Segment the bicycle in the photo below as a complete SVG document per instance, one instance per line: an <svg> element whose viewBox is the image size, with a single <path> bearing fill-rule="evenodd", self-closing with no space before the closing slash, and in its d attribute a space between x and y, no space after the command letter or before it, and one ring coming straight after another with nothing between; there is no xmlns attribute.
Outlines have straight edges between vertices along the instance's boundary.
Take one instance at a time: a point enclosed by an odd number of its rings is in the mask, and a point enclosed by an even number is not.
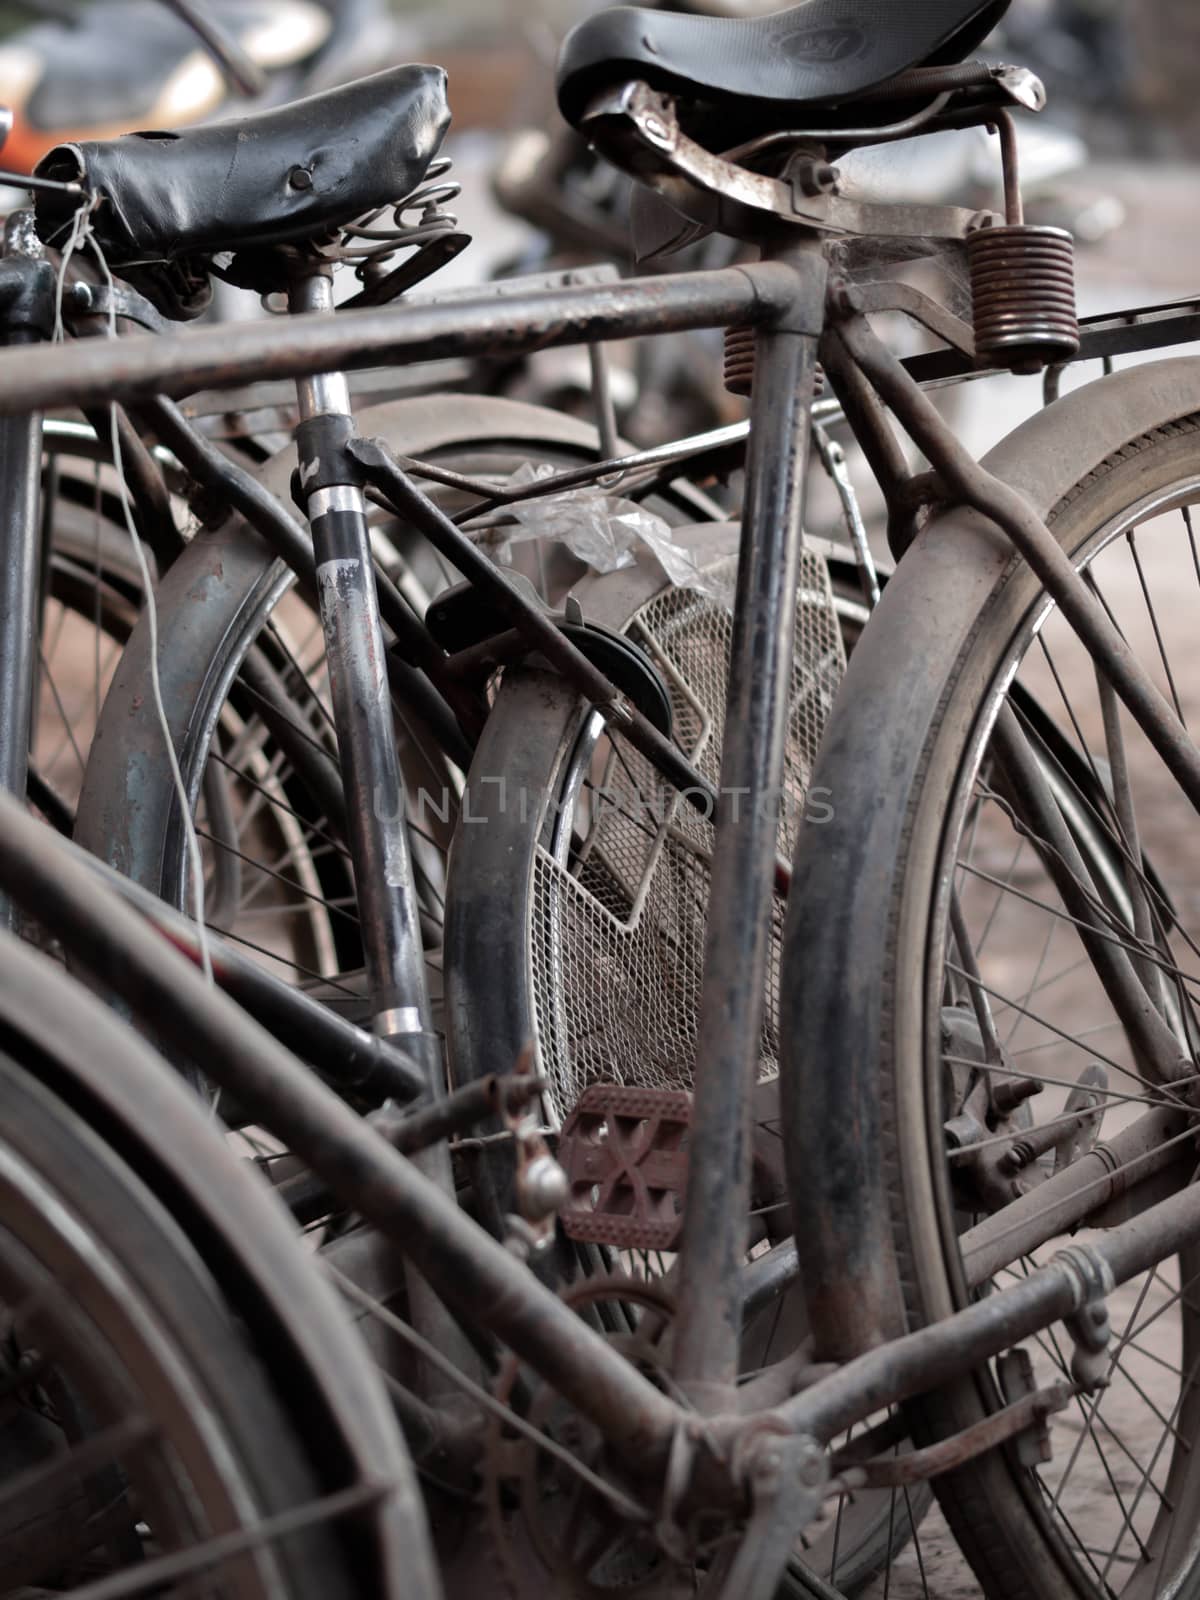
<svg viewBox="0 0 1200 1600"><path fill-rule="evenodd" d="M907 1190L884 1194L880 1146L913 1124L883 1118L874 1097L872 1024L883 992L873 963L859 1036L842 1033L849 942L873 952L894 927L856 893L826 948L808 921L838 903L815 826L800 848L786 960L790 970L821 953L815 1011L791 1011L815 1039L851 1049L851 1083L835 1080L831 1056L782 1072L789 1195L810 1225L745 1265L751 1186L748 1080L757 1075L772 897L788 874L777 860L775 807L731 805L777 792L797 573L804 452L816 350L889 498L901 574L883 604L897 618L941 545L919 527L921 507L952 492L989 513L1024 555L1182 784L1197 794L1192 748L1030 507L962 456L915 383L969 372L980 359L1028 367L1180 342L1195 329L1193 304L1075 323L1062 236L1023 228L1008 143L1009 219L989 226L953 210L878 207L841 194L828 154L843 144L1004 116L1009 103L1037 104L1037 84L1017 69L912 64L955 37L962 54L996 8L958 6L933 19L926 39L882 29L868 48L895 54L822 63L814 82L880 121L779 132L796 92L773 20L727 24L617 12L586 26L568 47L559 95L592 136L695 220L766 242L766 262L725 271L427 306L245 331L236 354L210 332L43 354L36 371L0 362L0 406L8 413L73 396L92 402L188 389L265 370L273 374L709 326L757 327L747 513L742 543L711 893L728 915L707 925L687 1183L677 1267L673 1308L629 1280L584 1291L635 1308L633 1342L590 1302L580 1318L383 1141L218 1001L26 822L14 817L2 873L106 984L141 1006L348 1205L396 1239L446 1304L497 1337L549 1386L530 1400L536 1439L520 1473L545 1488L549 1461L588 1486L576 1514L611 1540L649 1584L699 1579L714 1593L770 1595L829 1485L902 1484L957 1469L987 1474L993 1500L962 1502L991 1539L1010 1516L1004 1562L980 1533L975 1560L998 1592L1044 1592L1078 1580L1027 1505L1017 1465L1040 1452L1042 1423L1106 1377L1107 1294L1191 1242L1200 1223L1194 1186L1139 1193L1148 1208L947 1317L934 1302L909 1306L937 1319L900 1337L900 1268L934 1269L928 1236L898 1254L889 1223L914 1219ZM364 481L456 565L511 627L459 645L459 668L490 676L519 635L695 810L713 809L713 786L656 727L653 686L639 670L616 686L559 623L493 567L382 448L355 440L343 418L301 441L301 482L321 540L356 530L358 574L369 570L362 547ZM1067 896L1121 1023L1170 1082L1188 1041L1186 979L1176 1026L1137 998L1125 965L1169 966L1147 936L1118 958L1101 954L1114 929L1076 884L1113 855L1106 829L1053 820L1046 774L1102 811L1103 782L1085 792L1046 731L1032 760L1005 718L1010 814L1040 817ZM1089 1137L1106 1084L1038 1133L989 1076L999 1061L964 931L955 1022L967 1069L958 1149L996 1149L1037 1178L1048 1132L1068 1152L1055 1183L1061 1209L1020 1232L1025 1249L1046 1243L1065 1206L1075 1221L1092 1213ZM977 265L975 330L902 282L852 286L845 277L857 237L967 247ZM1066 407L1054 421L1096 404L1105 457L1191 413L1195 366L1173 361ZM776 1363L738 1389L740 1302L782 1294L802 1262L815 1357L845 1364ZM348 811L357 824L366 891L379 891L364 796L383 762L385 803L398 789L386 712L371 729L338 712ZM365 896L364 939L376 942L369 1009L386 1017L388 959L401 952L415 1004L392 1067L410 1099L422 1066L429 1070L418 939L388 941ZM829 1457L833 1440L877 1410L964 1381L1005 1353L1005 1394L985 1396L985 1416L920 1406L914 1450L892 1454L903 1427L889 1420ZM517 1234L533 1247L563 1198L538 1140L514 1128ZM292 534L240 473L185 443L168 403L145 405L200 470L285 549ZM918 316L949 348L900 366L873 337L864 316L889 308ZM1014 1347L1064 1318L1076 1352L1067 1377L1036 1385ZM479 1117L481 1100L461 1086L439 1112L384 1126L411 1150ZM730 158L711 154L691 113L706 95L759 127ZM910 481L864 374L926 449L938 475ZM889 706L904 695L930 715L867 626L848 684L891 673ZM604 1442L609 1477L561 1455L555 1403ZM844 693L814 780L863 760ZM1135 871L1129 914L1175 927L1171 906L1147 870ZM452 704L459 686L436 636L404 627ZM1187 1102L1169 1101L1170 1132L1154 1124L1155 1161L1192 1139ZM913 764L892 787L927 808L922 751L879 744ZM923 1141L903 1166L904 1180L931 1188L937 1163ZM883 836L888 895L919 883ZM728 1550L695 1541L704 1526L745 1531ZM335 672L353 664L332 611L329 653ZM1173 1501L1165 1499L1153 1561L1169 1558ZM783 176L738 163L786 150ZM1004 1207L971 1248L995 1253ZM592 1114L647 1123L618 1098ZM591 1190L590 1168L565 1156L569 1178ZM886 87L875 100L855 74L873 71ZM835 859L844 866L854 843L841 823ZM843 240L831 264L819 243L826 232ZM888 827L907 814L885 790ZM756 97L735 63L759 68ZM1060 476L1088 465L1059 455ZM353 593L370 618L370 584ZM660 87L624 76L633 64ZM607 1237L628 1243L616 1216Z"/></svg>
<svg viewBox="0 0 1200 1600"><path fill-rule="evenodd" d="M3 1301L0 1532L6 1590L11 1593L133 1593L185 1584L228 1596L393 1592L409 1573L434 1570L420 1520L420 1501L401 1439L387 1421L385 1393L328 1284L322 1281L284 1218L229 1150L197 1101L133 1032L46 958L6 933L0 940L0 1096L5 1110L1 1157L0 1297Z"/></svg>

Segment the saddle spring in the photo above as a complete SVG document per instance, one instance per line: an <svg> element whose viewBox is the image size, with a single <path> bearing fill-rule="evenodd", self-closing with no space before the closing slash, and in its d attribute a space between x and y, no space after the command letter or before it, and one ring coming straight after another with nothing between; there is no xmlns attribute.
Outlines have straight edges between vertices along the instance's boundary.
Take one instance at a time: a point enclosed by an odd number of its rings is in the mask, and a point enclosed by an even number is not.
<svg viewBox="0 0 1200 1600"><path fill-rule="evenodd" d="M1049 364L1071 358L1080 347L1074 288L1074 247L1071 235L1062 229L1021 224L979 228L967 238L977 365L1034 373Z"/></svg>
<svg viewBox="0 0 1200 1600"><path fill-rule="evenodd" d="M399 201L342 228L339 245L330 253L333 259L354 263L356 276L365 288L350 304L379 304L391 298L443 265L469 244L469 236L460 231L458 216L447 208L462 192L462 184L450 176L454 161L442 156L431 164L421 185ZM389 268L390 259L403 250L413 250L417 253L398 267ZM391 221L380 221L390 209Z"/></svg>
<svg viewBox="0 0 1200 1600"><path fill-rule="evenodd" d="M977 227L967 235L966 246L972 296L976 362L981 367L1001 367L1020 373L1038 372L1046 365L1070 359L1079 348L1074 278L1074 246L1072 236L1063 229L1025 224L1020 188L1016 133L1011 114L1001 111L994 121L1000 137L1005 199L1005 222Z"/></svg>

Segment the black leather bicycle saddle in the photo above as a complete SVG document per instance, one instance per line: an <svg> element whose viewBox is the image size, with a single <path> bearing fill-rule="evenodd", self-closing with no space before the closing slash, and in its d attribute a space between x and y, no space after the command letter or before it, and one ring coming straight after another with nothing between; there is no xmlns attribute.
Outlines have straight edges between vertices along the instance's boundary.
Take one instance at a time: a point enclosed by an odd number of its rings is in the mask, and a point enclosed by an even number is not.
<svg viewBox="0 0 1200 1600"><path fill-rule="evenodd" d="M133 133L111 140L59 145L36 167L38 175L78 182L100 199L92 215L93 232L112 265L170 261L318 238L379 206L402 199L420 184L442 141L450 120L444 71L437 67L403 65L276 109L180 131ZM37 231L46 244L61 245L70 229L78 201L72 196L43 191L36 198Z"/></svg>
<svg viewBox="0 0 1200 1600"><path fill-rule="evenodd" d="M669 13L626 6L604 11L578 25L566 39L558 63L558 95L563 115L576 126L596 94L630 79L640 79L698 105L736 137L785 127L817 105L827 107L857 97L914 66L959 62L984 38L1007 8L1010 0L806 0L772 15L739 19Z"/></svg>

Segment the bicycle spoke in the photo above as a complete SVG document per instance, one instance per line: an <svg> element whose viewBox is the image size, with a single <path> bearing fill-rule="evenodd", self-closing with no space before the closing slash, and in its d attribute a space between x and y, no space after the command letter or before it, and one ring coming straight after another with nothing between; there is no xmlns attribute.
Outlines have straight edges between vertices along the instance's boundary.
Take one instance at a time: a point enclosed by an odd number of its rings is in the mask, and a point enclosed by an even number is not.
<svg viewBox="0 0 1200 1600"><path fill-rule="evenodd" d="M1145 1080L1134 1071L1114 1059L1095 1050L1083 1052L1138 1084L1145 1085ZM1026 1013L1035 1021L1055 1034L1064 1042L1082 1049L1073 1036L1058 1028L1043 1017L1033 1013ZM1014 1000L989 987L984 986L989 996L1017 1010L1022 1009ZM1178 1102L1178 1098L1167 1086L1156 1086L1167 1099ZM946 962L947 969L958 972L965 978L966 974L955 968L954 963Z"/></svg>
<svg viewBox="0 0 1200 1600"><path fill-rule="evenodd" d="M919 1518L914 1514L909 1487L904 1484L903 1489L906 1514L913 1544L920 1579L922 1600L930 1600L930 1593L922 1551Z"/></svg>
<svg viewBox="0 0 1200 1600"><path fill-rule="evenodd" d="M86 761L75 735L74 723L67 713L56 683L39 646L39 656L45 681L49 687L54 704L82 776L86 769Z"/></svg>
<svg viewBox="0 0 1200 1600"><path fill-rule="evenodd" d="M1182 982L1200 984L1200 975L1183 972L1177 965L1168 962L1153 949L1121 938L1109 928L1086 924L1066 911L1010 886L1006 892L1050 916L1079 929L1085 929L1091 935L1104 939L1130 955L1131 959L1149 961ZM990 875L980 869L964 866L964 870L985 881L994 882Z"/></svg>
<svg viewBox="0 0 1200 1600"><path fill-rule="evenodd" d="M356 1000L363 998L360 993L341 982L318 971L305 966L266 947L256 943L235 931L210 925L211 931L248 949L266 959L281 964L299 976L330 987Z"/></svg>
<svg viewBox="0 0 1200 1600"><path fill-rule="evenodd" d="M359 926L359 920L355 914L333 904L322 896L307 891L299 883L219 839L204 829L197 828L197 835L215 846L235 856L254 870L278 882L287 888L300 894L307 900L333 912L355 926Z"/></svg>
<svg viewBox="0 0 1200 1600"><path fill-rule="evenodd" d="M1179 697L1174 677L1168 660L1157 613L1153 605L1137 545L1135 532L1131 530L1126 536L1128 546L1131 552L1139 584L1151 624L1174 710L1181 724L1186 728L1186 720Z"/></svg>
<svg viewBox="0 0 1200 1600"><path fill-rule="evenodd" d="M1039 992L1039 985L1049 954L1051 944L1059 925L1057 921L1051 920L1048 925L1040 953L1030 981L1020 1001L1023 1011L1028 1008L1035 994ZM1021 1016L1018 1014L1008 1031L1004 1041L1005 1050L1011 1045L1014 1036L1021 1025Z"/></svg>

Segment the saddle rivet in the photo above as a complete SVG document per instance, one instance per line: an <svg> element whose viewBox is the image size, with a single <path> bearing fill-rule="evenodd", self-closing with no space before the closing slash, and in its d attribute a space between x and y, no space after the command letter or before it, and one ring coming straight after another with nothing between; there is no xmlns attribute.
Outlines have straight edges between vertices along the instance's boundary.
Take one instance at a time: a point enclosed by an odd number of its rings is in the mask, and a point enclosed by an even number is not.
<svg viewBox="0 0 1200 1600"><path fill-rule="evenodd" d="M307 190L312 188L313 182L312 172L301 166L296 166L291 169L288 176L289 187L298 190Z"/></svg>

